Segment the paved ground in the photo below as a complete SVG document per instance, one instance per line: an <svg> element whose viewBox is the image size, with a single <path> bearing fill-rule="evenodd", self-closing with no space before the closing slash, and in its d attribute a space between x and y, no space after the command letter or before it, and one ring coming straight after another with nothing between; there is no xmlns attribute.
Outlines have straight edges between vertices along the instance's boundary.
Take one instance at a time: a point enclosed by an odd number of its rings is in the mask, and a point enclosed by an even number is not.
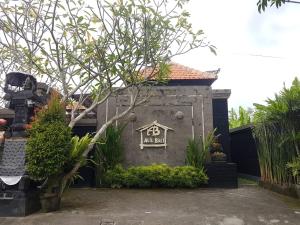
<svg viewBox="0 0 300 225"><path fill-rule="evenodd" d="M68 192L63 200L62 208L59 212L46 214L38 213L22 218L0 218L0 225L93 225L110 225L215 225L300 225L300 206L299 201L280 196L271 192L255 186L244 186L238 189L195 189L191 190L179 189L132 190L120 189L73 189Z"/></svg>

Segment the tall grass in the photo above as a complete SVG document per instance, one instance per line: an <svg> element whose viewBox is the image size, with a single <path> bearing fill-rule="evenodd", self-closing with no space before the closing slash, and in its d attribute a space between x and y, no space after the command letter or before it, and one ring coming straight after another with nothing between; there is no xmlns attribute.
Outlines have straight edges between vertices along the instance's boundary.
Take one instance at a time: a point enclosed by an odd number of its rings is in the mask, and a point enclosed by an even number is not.
<svg viewBox="0 0 300 225"><path fill-rule="evenodd" d="M107 128L106 133L103 137L102 136L96 145L94 154L95 170L95 180L96 186L101 186L102 184L104 174L109 170L114 169L116 165L120 164L122 162L123 158L123 147L121 141L121 136L122 132L125 127L126 126L112 126L112 125Z"/></svg>
<svg viewBox="0 0 300 225"><path fill-rule="evenodd" d="M300 141L299 137L300 127L300 83L298 79L295 79L290 89L285 87L279 94L276 94L274 99L268 99L266 105L260 105L256 104L256 111L254 115L254 125L255 123L254 134L256 139L262 180L278 184L291 184L292 182L291 174L287 167L287 164L292 161L300 155L299 151Z"/></svg>
<svg viewBox="0 0 300 225"><path fill-rule="evenodd" d="M207 160L209 153L210 148L213 142L214 138L215 129L207 135L207 136L204 140L204 142L201 138L197 139L190 139L188 140L188 144L186 150L186 164L190 166L193 166L197 168L204 168L205 163Z"/></svg>

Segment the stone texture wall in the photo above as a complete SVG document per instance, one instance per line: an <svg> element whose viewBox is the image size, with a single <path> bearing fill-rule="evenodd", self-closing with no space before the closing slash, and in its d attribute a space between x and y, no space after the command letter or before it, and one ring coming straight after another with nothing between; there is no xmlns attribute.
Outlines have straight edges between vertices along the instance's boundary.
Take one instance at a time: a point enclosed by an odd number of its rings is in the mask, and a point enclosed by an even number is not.
<svg viewBox="0 0 300 225"><path fill-rule="evenodd" d="M124 163L126 166L133 165L146 165L154 163L166 163L173 166L178 165L184 165L185 161L185 153L187 144L189 138L195 137L201 138L209 132L213 129L212 96L212 92L211 87L207 86L159 86L153 88L148 102L134 109L132 113L122 120L116 123L123 123L127 122L127 125L123 132L122 140L124 145ZM173 129L167 131L167 147L148 147L140 148L141 138L140 132L137 129L153 122L156 121L160 124ZM128 107L129 101L129 96L125 94L109 98L105 105L98 107L98 128L108 119L117 113L120 113ZM179 111L183 113L183 119L175 117Z"/></svg>

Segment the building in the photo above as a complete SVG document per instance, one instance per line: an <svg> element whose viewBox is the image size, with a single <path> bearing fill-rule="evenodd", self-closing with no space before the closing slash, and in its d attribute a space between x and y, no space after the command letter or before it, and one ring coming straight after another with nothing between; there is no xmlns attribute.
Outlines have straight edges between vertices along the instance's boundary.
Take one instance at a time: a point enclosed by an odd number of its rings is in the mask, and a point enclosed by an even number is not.
<svg viewBox="0 0 300 225"><path fill-rule="evenodd" d="M204 139L208 133L217 128L216 134L220 134L220 140L227 156L230 148L229 143L228 112L227 101L230 94L230 90L212 90L211 85L217 78L217 71L203 72L192 69L176 63L171 63L170 70L169 81L165 84L155 86L151 88L151 96L146 103L136 108L124 119L116 122L119 123L127 124L122 134L124 150L124 163L126 166L135 165L146 165L154 163L166 163L173 166L185 164L185 156L186 148L189 139L196 138ZM105 104L98 107L97 116L97 124L98 128L109 118L126 109L129 105L129 96L125 93L119 95L110 97Z"/></svg>
<svg viewBox="0 0 300 225"><path fill-rule="evenodd" d="M124 166L139 165L148 165L154 163L164 163L174 166L185 164L186 152L186 148L189 139L196 138L204 139L208 133L212 131L216 128L216 135L221 134L219 138L224 150L228 157L230 156L230 148L227 99L230 95L230 90L213 90L211 86L217 78L217 71L204 72L198 71L175 63L171 63L170 68L171 72L167 83L160 85L153 86L151 89L151 96L147 102L141 106L137 107L124 118L115 122L118 124L127 124L122 134L122 140L124 148ZM74 128L73 132L81 137L86 133L94 133L109 118L123 111L129 104L129 96L124 93L109 98L106 103L101 105L87 118L82 119ZM210 183L219 186L237 187L235 165L227 164L208 166L208 174L210 178ZM88 166L80 169L80 172L85 182L79 181L80 185L93 185L94 181L94 170ZM14 112L6 109L0 109L0 118L8 119L11 121L14 116Z"/></svg>

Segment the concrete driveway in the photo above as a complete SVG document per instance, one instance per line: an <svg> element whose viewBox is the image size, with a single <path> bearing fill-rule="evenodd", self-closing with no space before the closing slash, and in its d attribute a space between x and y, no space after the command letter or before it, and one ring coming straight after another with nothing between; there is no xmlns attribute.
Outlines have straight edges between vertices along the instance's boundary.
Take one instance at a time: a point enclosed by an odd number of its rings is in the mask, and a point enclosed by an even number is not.
<svg viewBox="0 0 300 225"><path fill-rule="evenodd" d="M300 202L268 191L256 186L243 186L237 189L148 189L144 190L124 189L72 189L67 192L63 200L62 208L59 212L51 213L38 213L22 218L0 218L0 225L92 225L202 225L300 225Z"/></svg>

